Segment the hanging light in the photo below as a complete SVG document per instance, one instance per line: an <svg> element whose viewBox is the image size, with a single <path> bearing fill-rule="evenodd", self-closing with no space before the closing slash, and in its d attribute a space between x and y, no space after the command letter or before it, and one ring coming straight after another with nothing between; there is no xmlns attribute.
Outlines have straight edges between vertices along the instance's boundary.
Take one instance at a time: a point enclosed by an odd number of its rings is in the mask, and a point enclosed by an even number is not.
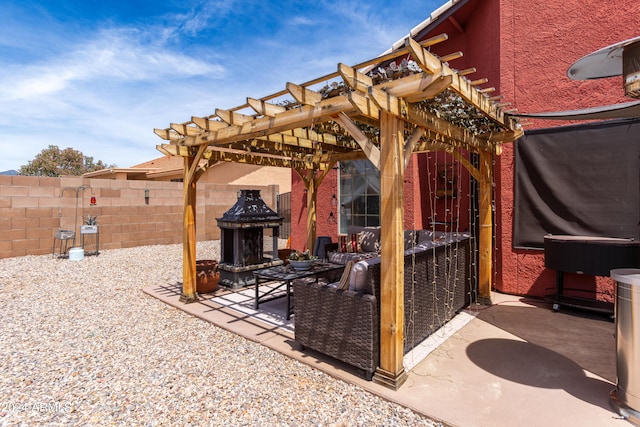
<svg viewBox="0 0 640 427"><path fill-rule="evenodd" d="M327 222L330 224L335 224L337 223L335 215L333 211L331 211L328 217Z"/></svg>
<svg viewBox="0 0 640 427"><path fill-rule="evenodd" d="M91 196L90 199L90 204L91 206L95 206L97 203L96 197L95 196Z"/></svg>

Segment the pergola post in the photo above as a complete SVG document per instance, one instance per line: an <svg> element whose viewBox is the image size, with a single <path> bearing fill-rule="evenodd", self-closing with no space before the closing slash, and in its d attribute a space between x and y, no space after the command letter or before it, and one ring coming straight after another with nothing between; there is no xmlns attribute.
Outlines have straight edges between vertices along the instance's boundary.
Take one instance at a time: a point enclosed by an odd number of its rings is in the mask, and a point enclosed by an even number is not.
<svg viewBox="0 0 640 427"><path fill-rule="evenodd" d="M307 248L311 253L314 249L316 234L317 206L317 183L311 171L311 175L306 183L307 199Z"/></svg>
<svg viewBox="0 0 640 427"><path fill-rule="evenodd" d="M493 180L492 171L492 153L485 151L480 151L479 156L479 254L479 266L478 289L477 302L481 304L488 305L492 304L491 296L492 282L492 253L493 231L492 198L492 184Z"/></svg>
<svg viewBox="0 0 640 427"><path fill-rule="evenodd" d="M183 276L182 293L179 301L185 303L189 303L198 301L198 297L196 291L196 179L195 181L192 167L195 161L195 157L188 156L184 158L183 202Z"/></svg>
<svg viewBox="0 0 640 427"><path fill-rule="evenodd" d="M381 110L380 117L380 147L381 209L381 268L380 323L380 366L375 372L373 381L397 390L406 380L407 376L403 366L404 346L403 342L404 334L404 235L403 231L404 213L403 209L404 165L403 147L404 143L402 122L393 115Z"/></svg>

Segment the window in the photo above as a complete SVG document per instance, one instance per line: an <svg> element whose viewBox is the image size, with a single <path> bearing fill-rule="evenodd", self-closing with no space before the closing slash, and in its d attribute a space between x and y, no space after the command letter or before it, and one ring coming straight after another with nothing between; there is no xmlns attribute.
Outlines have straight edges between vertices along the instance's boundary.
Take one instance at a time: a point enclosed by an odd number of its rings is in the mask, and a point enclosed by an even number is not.
<svg viewBox="0 0 640 427"><path fill-rule="evenodd" d="M369 160L357 160L340 162L339 174L340 198L340 227L339 232L345 234L349 225L364 226L380 226L380 173Z"/></svg>

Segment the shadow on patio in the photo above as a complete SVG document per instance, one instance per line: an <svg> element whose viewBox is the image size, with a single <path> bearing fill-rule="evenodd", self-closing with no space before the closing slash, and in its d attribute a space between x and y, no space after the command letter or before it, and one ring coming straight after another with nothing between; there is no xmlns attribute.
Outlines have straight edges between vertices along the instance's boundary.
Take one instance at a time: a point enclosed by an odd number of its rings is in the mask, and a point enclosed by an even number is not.
<svg viewBox="0 0 640 427"><path fill-rule="evenodd" d="M345 381L358 385L370 392L449 425L464 426L589 426L630 425L610 408L609 394L615 385L615 324L606 317L590 315L579 311L554 312L546 302L499 294L493 294L494 306L471 306L465 313L474 315L473 319L457 330L436 332L444 341L410 370L407 381L397 392L367 381L353 369L314 351L300 351L294 343L293 323L283 326L284 316L278 321L278 309L284 314L284 298L260 306L261 320L255 310L224 307L211 300L227 294L220 290L197 303L183 304L178 301L181 289L180 284L145 288L144 292L188 313L257 342Z"/></svg>

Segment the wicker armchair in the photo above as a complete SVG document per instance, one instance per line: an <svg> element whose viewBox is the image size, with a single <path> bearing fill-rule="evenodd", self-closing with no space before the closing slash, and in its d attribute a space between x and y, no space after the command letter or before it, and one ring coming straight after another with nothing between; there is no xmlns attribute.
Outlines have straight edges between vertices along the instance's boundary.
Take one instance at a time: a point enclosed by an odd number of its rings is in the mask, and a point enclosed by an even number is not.
<svg viewBox="0 0 640 427"><path fill-rule="evenodd" d="M379 364L380 263L370 259L366 279L372 293L336 289L325 282L316 283L309 279L298 279L293 282L295 301L295 339L303 348L307 347L342 361L365 371L365 376L369 381ZM419 247L405 251L404 263L405 271L404 303L405 307L404 344L405 354L451 319L458 311L469 304L470 284L469 264L470 242L467 236L429 248Z"/></svg>

